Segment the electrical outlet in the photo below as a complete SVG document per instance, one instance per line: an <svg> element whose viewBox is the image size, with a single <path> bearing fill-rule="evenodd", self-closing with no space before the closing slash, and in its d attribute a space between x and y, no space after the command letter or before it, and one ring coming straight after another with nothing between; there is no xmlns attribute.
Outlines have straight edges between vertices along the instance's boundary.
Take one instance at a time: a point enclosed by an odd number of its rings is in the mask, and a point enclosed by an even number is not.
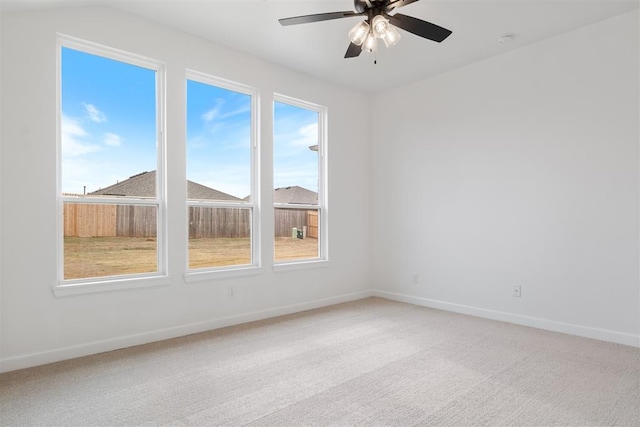
<svg viewBox="0 0 640 427"><path fill-rule="evenodd" d="M234 287L228 287L228 298L235 298L236 294L236 291Z"/></svg>
<svg viewBox="0 0 640 427"><path fill-rule="evenodd" d="M419 284L419 273L413 273L412 278L413 283L417 284L418 282Z"/></svg>
<svg viewBox="0 0 640 427"><path fill-rule="evenodd" d="M512 295L514 297L521 297L521 285L515 285L513 286Z"/></svg>

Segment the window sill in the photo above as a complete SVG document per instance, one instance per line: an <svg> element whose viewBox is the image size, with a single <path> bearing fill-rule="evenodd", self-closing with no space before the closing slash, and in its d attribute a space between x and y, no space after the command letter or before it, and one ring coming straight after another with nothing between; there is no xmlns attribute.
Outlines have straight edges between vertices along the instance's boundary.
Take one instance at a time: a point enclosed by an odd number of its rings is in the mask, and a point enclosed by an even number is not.
<svg viewBox="0 0 640 427"><path fill-rule="evenodd" d="M288 262L283 262L274 264L273 268L274 272L279 272L301 270L316 268L326 268L330 266L330 261L322 259L316 259L312 260L308 260Z"/></svg>
<svg viewBox="0 0 640 427"><path fill-rule="evenodd" d="M246 276L259 275L263 273L263 268L256 266L244 266L246 267L228 268L217 270L191 271L184 274L184 278L185 282L190 283L197 282L220 279L240 277Z"/></svg>
<svg viewBox="0 0 640 427"><path fill-rule="evenodd" d="M151 277L145 277L123 278L99 281L89 281L77 283L65 283L59 284L53 287L53 292L56 297L60 297L85 294L123 290L162 286L168 286L171 282L171 276L155 276Z"/></svg>

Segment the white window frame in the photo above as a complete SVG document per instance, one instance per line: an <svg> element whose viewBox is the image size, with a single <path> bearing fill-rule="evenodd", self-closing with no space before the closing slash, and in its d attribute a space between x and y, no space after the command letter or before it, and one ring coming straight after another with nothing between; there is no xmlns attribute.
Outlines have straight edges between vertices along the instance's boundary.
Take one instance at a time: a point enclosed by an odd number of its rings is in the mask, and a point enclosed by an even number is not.
<svg viewBox="0 0 640 427"><path fill-rule="evenodd" d="M260 150L259 135L260 129L259 110L260 102L259 91L253 87L187 68L185 75L185 100L188 80L244 94L250 96L251 113L250 132L251 143L250 158L250 197L248 201L225 201L186 199L186 217L189 218L189 207L230 208L250 209L251 218L251 229L250 234L251 250L251 264L235 265L189 269L189 236L188 223L185 224L186 254L186 270L184 277L186 282L195 282L223 278L258 274L262 273L261 261L260 196ZM185 118L187 113L187 102L185 102ZM187 185L187 178L185 177L185 189ZM185 150L188 148L185 142Z"/></svg>
<svg viewBox="0 0 640 427"><path fill-rule="evenodd" d="M329 215L327 191L328 185L327 167L328 151L328 108L324 106L274 92L272 110L274 113L273 118L275 122L275 102L282 103L308 110L318 112L318 205L312 205L277 203L273 202L273 212L275 217L275 209L280 208L310 210L317 210L319 221L318 257L311 258L277 261L275 259L275 236L271 236L274 247L274 271L284 271L317 267L329 267L329 238L328 222ZM272 148L275 150L275 140ZM275 175L275 165L272 171Z"/></svg>
<svg viewBox="0 0 640 427"><path fill-rule="evenodd" d="M57 282L53 289L54 295L59 296L164 285L171 283L168 273L167 252L166 194L165 171L166 164L165 117L165 65L161 62L150 58L58 33L56 47L57 64L56 71L56 140L56 156L57 228L58 275ZM156 197L152 198L138 197L94 197L62 196L62 152L61 129L62 105L61 101L62 47L68 48L156 71L156 138L157 142ZM157 211L157 272L107 276L64 280L64 220L63 215L65 203L123 205L136 205L155 206Z"/></svg>

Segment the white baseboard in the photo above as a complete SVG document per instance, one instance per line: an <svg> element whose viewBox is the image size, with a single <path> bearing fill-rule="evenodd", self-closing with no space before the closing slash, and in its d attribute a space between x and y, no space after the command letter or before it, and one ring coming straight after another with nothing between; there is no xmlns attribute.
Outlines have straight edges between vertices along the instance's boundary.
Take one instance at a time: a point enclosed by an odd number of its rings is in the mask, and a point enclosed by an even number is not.
<svg viewBox="0 0 640 427"><path fill-rule="evenodd" d="M361 299L373 296L371 291L358 292L301 303L221 318L196 323L104 340L37 353L23 355L0 360L0 373L56 362L149 343L188 335L235 325L304 311L308 310Z"/></svg>
<svg viewBox="0 0 640 427"><path fill-rule="evenodd" d="M516 324L573 335L627 345L640 348L640 336L631 334L582 326L504 312L491 310L380 290L372 290L359 292L242 314L185 325L73 346L37 353L23 355L0 360L0 373L76 358L188 335L254 321L266 319L366 298L373 296L401 302Z"/></svg>
<svg viewBox="0 0 640 427"><path fill-rule="evenodd" d="M391 300L432 308L500 321L557 332L605 341L636 347L640 347L640 335L636 335L560 322L539 318L469 306L402 294L378 290L373 290L372 295Z"/></svg>

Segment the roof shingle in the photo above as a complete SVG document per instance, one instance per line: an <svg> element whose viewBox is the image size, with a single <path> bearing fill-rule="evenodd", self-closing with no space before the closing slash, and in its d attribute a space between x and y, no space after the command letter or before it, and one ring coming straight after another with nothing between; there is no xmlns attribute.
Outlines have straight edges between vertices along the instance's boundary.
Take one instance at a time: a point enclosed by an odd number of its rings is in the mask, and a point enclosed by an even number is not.
<svg viewBox="0 0 640 427"><path fill-rule="evenodd" d="M274 191L274 203L304 204L317 205L318 203L318 194L315 192L299 186L289 186L291 187L276 188Z"/></svg>
<svg viewBox="0 0 640 427"><path fill-rule="evenodd" d="M155 197L156 187L156 171L150 171L131 176L130 178L99 190L89 193L92 195L107 195L118 196L141 197ZM187 181L187 198L193 199L230 200L241 200L234 196L211 188L191 181Z"/></svg>

